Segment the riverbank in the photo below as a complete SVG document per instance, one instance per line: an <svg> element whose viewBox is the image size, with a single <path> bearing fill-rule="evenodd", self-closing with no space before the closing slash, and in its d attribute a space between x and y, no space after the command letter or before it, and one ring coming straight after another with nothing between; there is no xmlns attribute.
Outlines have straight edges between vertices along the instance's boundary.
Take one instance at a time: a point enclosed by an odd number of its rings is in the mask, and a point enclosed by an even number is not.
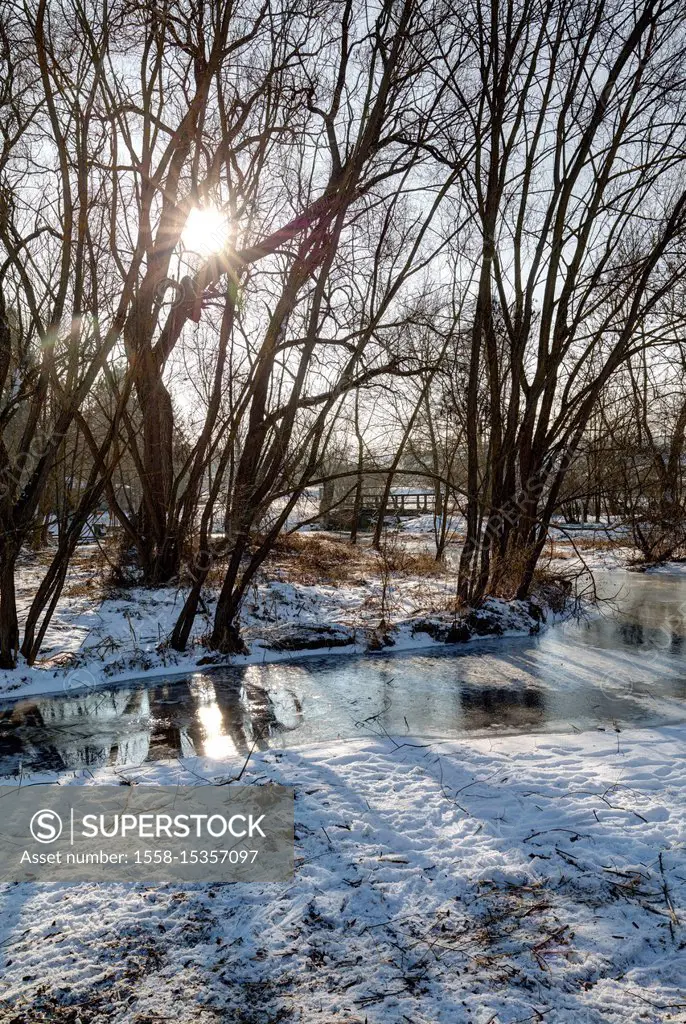
<svg viewBox="0 0 686 1024"><path fill-rule="evenodd" d="M410 737L369 739L253 754L240 781L255 785L282 783L296 788L296 873L292 882L279 885L198 885L188 888L135 885L10 885L1 892L2 1024L149 1024L173 1020L178 1024L346 1022L350 1024L512 1024L516 1021L646 1024L682 1019L686 1004L686 850L686 729L680 728L425 743ZM236 777L244 762L196 759L60 776L61 785L215 783Z"/></svg>
<svg viewBox="0 0 686 1024"><path fill-rule="evenodd" d="M185 653L172 651L168 639L185 599L186 587L179 585L155 588L106 584L108 569L97 546L83 546L75 558L36 665L0 671L0 694L11 698L42 693L85 690L146 675L152 678L186 673L213 666L257 664L298 659L312 655L371 653L388 648L399 651L420 650L492 637L529 635L565 613L565 591L553 583L542 583L530 601L487 600L477 611L461 605L455 595L455 573L442 568L428 553L411 551L402 545L379 556L368 548L354 548L328 538L295 538L280 546L246 597L241 614L241 632L249 652L243 655L221 656L207 647L220 578L212 579ZM26 613L43 566L27 558L21 568L18 601L21 616Z"/></svg>

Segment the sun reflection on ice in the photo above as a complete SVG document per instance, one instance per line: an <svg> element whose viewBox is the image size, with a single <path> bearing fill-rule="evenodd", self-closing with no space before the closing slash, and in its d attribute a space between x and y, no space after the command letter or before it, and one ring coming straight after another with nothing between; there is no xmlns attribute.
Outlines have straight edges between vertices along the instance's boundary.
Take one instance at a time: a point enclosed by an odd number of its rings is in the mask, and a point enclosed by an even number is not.
<svg viewBox="0 0 686 1024"><path fill-rule="evenodd" d="M238 753L234 740L226 733L222 712L218 704L214 684L205 677L191 680L190 690L198 705L197 712L197 717L203 731L203 755L218 760L233 756Z"/></svg>

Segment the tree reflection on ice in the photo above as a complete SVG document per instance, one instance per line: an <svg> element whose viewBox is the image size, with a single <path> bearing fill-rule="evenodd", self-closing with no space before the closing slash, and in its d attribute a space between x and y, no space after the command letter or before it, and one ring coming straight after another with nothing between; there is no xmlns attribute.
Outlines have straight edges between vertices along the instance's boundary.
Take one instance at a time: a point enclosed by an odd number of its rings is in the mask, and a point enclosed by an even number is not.
<svg viewBox="0 0 686 1024"><path fill-rule="evenodd" d="M201 755L220 760L234 755L246 756L253 744L260 749L268 748L270 739L284 731L298 729L303 712L297 695L284 691L276 700L261 685L240 679L216 680L200 673L180 682L169 682L146 688L142 685L112 687L85 694L62 694L19 702L0 712L0 774L12 774L136 764L152 761ZM240 674L249 678L249 668Z"/></svg>

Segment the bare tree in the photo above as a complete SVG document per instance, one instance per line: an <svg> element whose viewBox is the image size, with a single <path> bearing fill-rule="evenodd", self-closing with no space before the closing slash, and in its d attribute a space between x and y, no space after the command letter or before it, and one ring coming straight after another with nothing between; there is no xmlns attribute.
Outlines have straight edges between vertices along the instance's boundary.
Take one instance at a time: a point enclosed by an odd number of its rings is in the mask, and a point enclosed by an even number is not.
<svg viewBox="0 0 686 1024"><path fill-rule="evenodd" d="M684 156L683 7L678 3L647 0L634 10L565 0L562 4L529 0L507 5L471 3L454 16L468 25L474 51L459 67L447 61L446 90L471 126L478 145L461 176L463 194L473 201L481 233L472 252L463 256L475 268L467 396L467 537L460 559L460 594L475 601L494 588L520 595L527 593L564 478L598 397L608 380L654 330L663 330L668 296L682 275L686 198L680 179ZM479 433L479 392L485 379L489 395L487 448L482 456ZM437 155L453 166L459 157L446 145Z"/></svg>

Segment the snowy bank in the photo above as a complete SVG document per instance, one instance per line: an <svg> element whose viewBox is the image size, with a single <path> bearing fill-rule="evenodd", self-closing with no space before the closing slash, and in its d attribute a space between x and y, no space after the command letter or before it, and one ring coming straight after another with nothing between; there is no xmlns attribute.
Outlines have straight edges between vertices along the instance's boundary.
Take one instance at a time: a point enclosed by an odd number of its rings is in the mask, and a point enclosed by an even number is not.
<svg viewBox="0 0 686 1024"><path fill-rule="evenodd" d="M455 610L455 578L436 566L430 574L417 575L405 570L384 581L378 573L349 571L346 579L318 581L315 573L298 581L289 578L291 564L276 565L251 588L241 611L241 631L250 652L246 655L220 656L206 646L214 614L216 594L209 588L186 652L180 654L169 647L168 639L184 602L186 590L181 586L102 588L102 569L85 549L66 586L46 636L40 661L32 668L23 663L14 670L0 670L0 695L14 697L65 690L76 691L137 677L181 674L214 665L266 663L325 653L358 654L388 648L405 651L493 636L530 634L554 616L543 599L528 601L489 600L477 611ZM39 573L29 564L22 571L19 599L20 611L26 613Z"/></svg>
<svg viewBox="0 0 686 1024"><path fill-rule="evenodd" d="M568 1024L645 1024L684 1019L686 963L686 731L677 727L648 731L423 743L409 738L368 740L255 754L242 779L254 784L284 783L296 789L296 872L292 883L280 885L199 885L186 889L140 885L9 885L1 892L2 1019L17 1024L144 1024L173 1021L179 1024L275 1024L282 1021L363 1024L510 1024L522 1020ZM118 771L131 783L214 782L237 776L240 764L196 759ZM90 785L114 781L111 769L59 778L60 783Z"/></svg>

